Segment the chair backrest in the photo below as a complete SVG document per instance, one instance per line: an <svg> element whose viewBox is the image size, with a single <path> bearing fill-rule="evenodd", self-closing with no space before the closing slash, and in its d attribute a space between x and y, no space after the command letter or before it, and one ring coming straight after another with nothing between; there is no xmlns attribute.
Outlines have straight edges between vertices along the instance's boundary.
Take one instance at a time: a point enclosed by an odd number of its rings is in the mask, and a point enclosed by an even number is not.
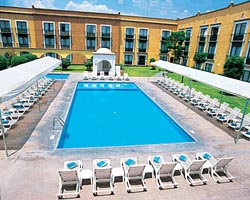
<svg viewBox="0 0 250 200"><path fill-rule="evenodd" d="M60 177L62 182L69 182L76 181L77 183L78 177L77 170L59 170L58 173L59 171L59 175Z"/></svg>
<svg viewBox="0 0 250 200"><path fill-rule="evenodd" d="M228 165L233 159L233 157L228 157L230 158L221 158L217 159L217 163L213 166L215 170L218 170L223 169L228 166Z"/></svg>
<svg viewBox="0 0 250 200"><path fill-rule="evenodd" d="M95 178L100 179L110 179L112 172L112 167L107 167L109 168L95 168L94 171L95 174Z"/></svg>
<svg viewBox="0 0 250 200"><path fill-rule="evenodd" d="M214 98L214 100L213 98L208 107L211 108L212 108L217 104L218 100L219 99Z"/></svg>
<svg viewBox="0 0 250 200"><path fill-rule="evenodd" d="M208 161L206 160L195 160L193 161L192 162L192 163L189 167L188 169L189 173L196 172L196 173L200 172L203 168L203 165Z"/></svg>
<svg viewBox="0 0 250 200"><path fill-rule="evenodd" d="M238 108L234 108L231 112L228 117L228 119L233 119L237 117L241 110Z"/></svg>
<svg viewBox="0 0 250 200"><path fill-rule="evenodd" d="M133 165L129 167L128 170L128 177L134 177L143 176L144 170L146 165Z"/></svg>
<svg viewBox="0 0 250 200"><path fill-rule="evenodd" d="M167 163L163 163L160 168L158 172L160 174L172 174L175 169L175 168L177 164L177 162L165 162Z"/></svg>

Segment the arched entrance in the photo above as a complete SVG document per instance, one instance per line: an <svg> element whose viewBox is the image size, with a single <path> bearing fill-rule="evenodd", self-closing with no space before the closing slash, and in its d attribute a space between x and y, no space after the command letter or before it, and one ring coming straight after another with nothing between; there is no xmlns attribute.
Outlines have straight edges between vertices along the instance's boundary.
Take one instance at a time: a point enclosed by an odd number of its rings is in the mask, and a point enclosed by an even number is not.
<svg viewBox="0 0 250 200"><path fill-rule="evenodd" d="M112 67L110 62L106 60L101 60L103 61L99 61L97 65L98 71L97 69L98 73L100 71L104 71L104 74L107 75L108 75L108 74Z"/></svg>

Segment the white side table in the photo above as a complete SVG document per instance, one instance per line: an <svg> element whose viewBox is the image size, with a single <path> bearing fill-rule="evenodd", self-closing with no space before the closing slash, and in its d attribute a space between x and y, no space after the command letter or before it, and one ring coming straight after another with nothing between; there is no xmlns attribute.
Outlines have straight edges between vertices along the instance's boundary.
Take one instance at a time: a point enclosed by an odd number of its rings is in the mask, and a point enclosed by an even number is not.
<svg viewBox="0 0 250 200"><path fill-rule="evenodd" d="M85 170L82 170L81 173L81 179L84 180L90 180L91 185L92 183L92 177L93 175L92 170L87 170L89 169Z"/></svg>
<svg viewBox="0 0 250 200"><path fill-rule="evenodd" d="M115 178L117 177L121 177L123 181L124 179L124 171L122 167L118 167L116 168L112 168L113 182L115 182Z"/></svg>

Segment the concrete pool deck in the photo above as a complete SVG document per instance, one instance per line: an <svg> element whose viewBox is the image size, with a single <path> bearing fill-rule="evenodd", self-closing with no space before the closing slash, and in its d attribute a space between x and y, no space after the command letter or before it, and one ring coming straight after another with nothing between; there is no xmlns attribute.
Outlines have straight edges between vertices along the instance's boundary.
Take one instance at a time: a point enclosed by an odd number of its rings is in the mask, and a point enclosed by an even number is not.
<svg viewBox="0 0 250 200"><path fill-rule="evenodd" d="M166 161L170 161L175 153L186 153L193 159L197 152L209 151L217 157L226 157L233 156L234 160L230 163L229 170L236 178L234 182L218 184L207 174L204 176L209 180L207 185L191 187L186 182L182 175L177 175L176 179L180 186L176 189L160 190L156 186L154 177L146 179L148 191L136 193L127 193L124 182L115 182L115 195L100 196L94 197L92 194L92 186L88 184L84 184L81 191L81 199L143 199L147 200L160 199L238 199L249 199L250 193L250 170L249 172L250 163L248 160L250 152L249 140L244 139L240 139L238 144L234 144L234 140L228 133L214 125L192 110L153 84L148 82L148 78L130 78L161 107L169 114L188 132L195 138L196 142L192 143L171 144L163 145L149 145L133 147L121 147L78 149L57 150L56 145L60 136L61 128L57 123L53 128L53 122L57 115L65 119L77 81L82 81L82 74L71 74L69 78L65 82L63 87L48 109L28 140L21 150L9 157L0 159L0 183L1 199L13 200L14 199L24 200L31 199L57 199L56 195L58 192L58 169L63 168L64 161L77 159L82 160L84 169L92 169L92 163L94 159L101 158L106 158L110 159L113 167L119 167L121 158L130 156L137 157L139 163L146 163L148 155L162 155ZM85 125L83 121L83 131ZM150 77L150 81L154 79Z"/></svg>

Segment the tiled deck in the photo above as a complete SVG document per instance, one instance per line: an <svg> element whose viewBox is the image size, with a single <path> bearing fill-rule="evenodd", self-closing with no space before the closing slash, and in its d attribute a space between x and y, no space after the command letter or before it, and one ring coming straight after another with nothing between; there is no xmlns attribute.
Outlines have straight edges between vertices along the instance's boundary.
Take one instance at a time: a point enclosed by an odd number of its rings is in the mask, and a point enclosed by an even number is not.
<svg viewBox="0 0 250 200"><path fill-rule="evenodd" d="M163 156L165 160L171 160L173 154L184 152L194 158L196 152L203 151L208 151L217 156L232 156L235 158L231 164L229 170L236 178L235 182L221 184L215 183L209 175L205 173L205 177L209 180L207 185L191 187L187 184L183 176L176 176L176 179L180 186L176 189L160 190L156 187L154 177L146 179L148 192L127 193L123 182L115 182L115 195L100 196L94 197L92 194L92 189L91 185L83 185L81 192L81 199L125 199L143 199L147 200L160 199L212 199L216 200L227 199L249 199L250 193L249 185L250 183L250 162L248 161L250 150L249 141L241 138L236 146L234 142L233 138L226 132L215 126L193 111L149 82L147 78L130 78L168 113L186 130L195 138L196 142L192 143L161 145L151 145L135 147L116 147L110 148L58 150L55 147L58 141L60 134L60 130L53 130L53 119L57 116L65 117L77 81L81 80L82 75L78 74L71 74L70 78L66 81L61 91L52 103L40 122L33 132L31 137L22 149L7 159L0 159L0 179L1 199L8 200L19 199L17 200L40 199L57 199L56 195L58 192L58 169L62 168L65 160L79 159L83 161L83 165L84 169L91 169L93 159L98 158L110 158L113 167L120 167L120 158L125 157L134 156L138 158L139 163L145 163L148 156L157 154ZM52 135L55 139L50 139Z"/></svg>

